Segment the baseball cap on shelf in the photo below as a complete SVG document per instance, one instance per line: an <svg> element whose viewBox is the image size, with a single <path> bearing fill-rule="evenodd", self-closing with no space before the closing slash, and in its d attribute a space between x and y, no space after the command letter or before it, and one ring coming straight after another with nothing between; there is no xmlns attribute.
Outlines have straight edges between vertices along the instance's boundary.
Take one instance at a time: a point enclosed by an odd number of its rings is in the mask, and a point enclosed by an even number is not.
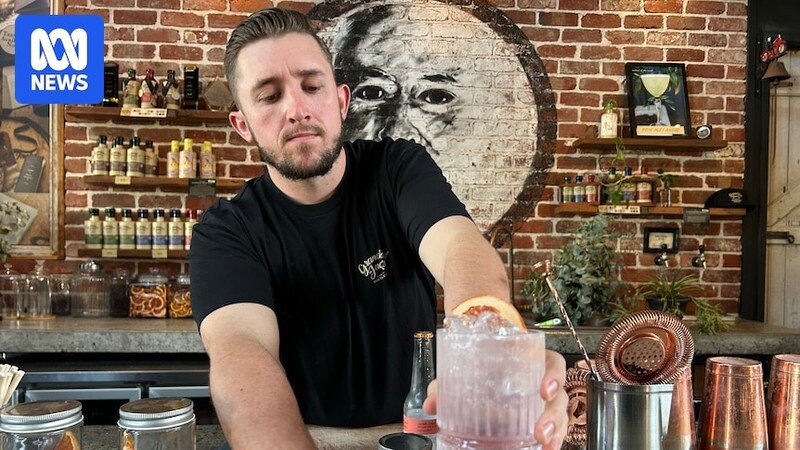
<svg viewBox="0 0 800 450"><path fill-rule="evenodd" d="M705 201L705 208L751 208L755 206L752 202L749 201L747 195L742 189L730 188L725 188L714 193Z"/></svg>

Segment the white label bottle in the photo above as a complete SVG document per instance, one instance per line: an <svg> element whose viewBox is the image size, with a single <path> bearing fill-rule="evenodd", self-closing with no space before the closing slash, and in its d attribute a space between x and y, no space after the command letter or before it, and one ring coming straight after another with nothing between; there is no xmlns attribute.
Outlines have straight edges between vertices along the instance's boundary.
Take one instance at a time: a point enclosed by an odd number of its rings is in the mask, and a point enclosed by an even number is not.
<svg viewBox="0 0 800 450"><path fill-rule="evenodd" d="M119 249L119 234L118 223L116 219L116 213L114 208L105 208L105 218L102 224L103 244L103 249Z"/></svg>
<svg viewBox="0 0 800 450"><path fill-rule="evenodd" d="M135 225L132 219L132 211L129 209L123 209L121 213L121 220L118 225L119 231L119 249L130 250L135 249Z"/></svg>
<svg viewBox="0 0 800 450"><path fill-rule="evenodd" d="M99 216L99 209L95 208L88 208L89 217L84 223L85 243L85 247L89 249L101 249L103 245L102 223Z"/></svg>
<svg viewBox="0 0 800 450"><path fill-rule="evenodd" d="M403 432L420 434L429 437L435 442L435 437L438 432L438 426L436 420L436 416L425 413L422 408L424 402L427 397L427 389L429 384L435 377L435 372L433 360L433 333L429 331L419 331L414 334L414 347L411 386L403 407Z"/></svg>

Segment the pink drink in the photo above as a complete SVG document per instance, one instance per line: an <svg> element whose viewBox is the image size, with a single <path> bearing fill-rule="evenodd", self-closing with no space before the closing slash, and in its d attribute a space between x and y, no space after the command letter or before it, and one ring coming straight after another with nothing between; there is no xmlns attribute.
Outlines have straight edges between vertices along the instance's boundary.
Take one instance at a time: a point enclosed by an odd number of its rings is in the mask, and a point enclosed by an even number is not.
<svg viewBox="0 0 800 450"><path fill-rule="evenodd" d="M534 434L535 425L544 408L544 402L539 393L545 365L545 339L543 333L535 331L525 332L512 326L493 313L483 313L474 323L456 318L446 318L445 327L436 331L438 390L437 408L439 431L437 445L438 450L457 449L540 449Z"/></svg>

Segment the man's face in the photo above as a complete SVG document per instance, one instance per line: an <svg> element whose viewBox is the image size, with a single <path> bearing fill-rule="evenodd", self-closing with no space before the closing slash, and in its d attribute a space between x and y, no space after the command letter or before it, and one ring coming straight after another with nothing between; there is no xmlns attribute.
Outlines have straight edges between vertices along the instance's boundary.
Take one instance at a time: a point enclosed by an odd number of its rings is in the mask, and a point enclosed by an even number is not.
<svg viewBox="0 0 800 450"><path fill-rule="evenodd" d="M314 38L301 33L291 33L280 37L260 40L249 44L242 49L238 57L236 91L241 111L231 113L231 120L234 127L243 138L258 145L263 160L274 167L287 178L298 180L324 175L329 171L340 152L342 121L346 115L349 101L349 87L336 85L331 66Z"/></svg>

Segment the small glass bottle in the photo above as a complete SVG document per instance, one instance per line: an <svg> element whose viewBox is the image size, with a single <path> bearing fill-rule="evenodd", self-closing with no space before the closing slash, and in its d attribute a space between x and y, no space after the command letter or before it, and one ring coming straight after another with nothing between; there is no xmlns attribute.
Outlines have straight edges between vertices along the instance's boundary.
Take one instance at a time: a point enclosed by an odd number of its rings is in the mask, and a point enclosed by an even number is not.
<svg viewBox="0 0 800 450"><path fill-rule="evenodd" d="M144 449L152 449L161 448L173 450L192 450L196 449L195 434L195 418L192 401L184 398L148 398L133 401L122 405L119 410L119 450Z"/></svg>
<svg viewBox="0 0 800 450"><path fill-rule="evenodd" d="M154 209L154 221L151 223L152 227L151 231L152 237L152 249L168 249L168 225L165 219L165 213L163 209Z"/></svg>
<svg viewBox="0 0 800 450"><path fill-rule="evenodd" d="M180 146L180 142L176 140L172 140L170 150L167 154L167 178L178 178L180 171L180 155L179 150Z"/></svg>
<svg viewBox="0 0 800 450"><path fill-rule="evenodd" d="M132 219L132 213L131 209L124 208L121 213L122 218L118 225L119 235L119 249L131 250L136 248L135 233L135 224Z"/></svg>
<svg viewBox="0 0 800 450"><path fill-rule="evenodd" d="M580 175L576 175L575 185L573 188L573 201L577 203L582 203L586 201L585 189L585 185L583 183L583 177Z"/></svg>
<svg viewBox="0 0 800 450"><path fill-rule="evenodd" d="M190 250L192 235L193 228L197 221L197 210L187 209L186 212L186 216L187 220L184 223L184 250Z"/></svg>
<svg viewBox="0 0 800 450"><path fill-rule="evenodd" d="M129 303L128 285L130 281L130 275L127 269L123 268L116 268L110 279L109 300L109 315L112 317L128 317L130 308Z"/></svg>
<svg viewBox="0 0 800 450"><path fill-rule="evenodd" d="M170 221L168 225L168 250L184 250L184 236L185 230L180 209L172 209L170 212Z"/></svg>
<svg viewBox="0 0 800 450"><path fill-rule="evenodd" d="M586 202L592 204L598 204L599 195L598 197L599 191L598 184L596 183L594 174L587 174L587 183L585 187Z"/></svg>
<svg viewBox="0 0 800 450"><path fill-rule="evenodd" d="M183 144L183 149L179 154L179 178L192 178L196 177L196 155L192 148L193 144L193 140L185 137Z"/></svg>
<svg viewBox="0 0 800 450"><path fill-rule="evenodd" d="M71 309L71 290L70 281L71 275L67 274L55 274L51 276L51 307L53 315L58 316L69 316Z"/></svg>
<svg viewBox="0 0 800 450"><path fill-rule="evenodd" d="M73 400L55 400L53 401L44 401L26 402L7 407L0 411L0 432L4 450L72 449L78 450L82 447L82 431L83 423L82 406L80 402Z"/></svg>
<svg viewBox="0 0 800 450"><path fill-rule="evenodd" d="M103 242L103 249L119 249L119 230L118 223L116 219L116 213L114 208L105 208L105 217L102 224Z"/></svg>
<svg viewBox="0 0 800 450"><path fill-rule="evenodd" d="M17 319L19 316L17 305L20 295L23 291L20 285L24 284L24 276L13 270L11 264L5 263L0 274L0 305L2 316L5 320L12 319Z"/></svg>
<svg viewBox="0 0 800 450"><path fill-rule="evenodd" d="M124 145L124 138L118 136L110 150L110 166L109 175L114 176L125 176L127 172L127 151Z"/></svg>
<svg viewBox="0 0 800 450"><path fill-rule="evenodd" d="M144 177L156 177L158 172L158 156L154 148L152 140L146 140L145 155L145 170Z"/></svg>
<svg viewBox="0 0 800 450"><path fill-rule="evenodd" d="M622 183L622 200L625 202L636 202L636 194L637 190L636 186L636 182L631 180L627 180ZM632 168L627 166L624 170L624 177L628 178L632 177Z"/></svg>
<svg viewBox="0 0 800 450"><path fill-rule="evenodd" d="M200 178L213 179L216 175L216 160L212 150L212 145L210 141L204 141L200 157Z"/></svg>
<svg viewBox="0 0 800 450"><path fill-rule="evenodd" d="M601 115L599 138L616 138L618 134L618 125L619 117L614 108L616 103L610 100L605 103L604 111Z"/></svg>
<svg viewBox="0 0 800 450"><path fill-rule="evenodd" d="M148 250L152 249L152 226L149 220L149 213L147 209L139 209L137 212L137 221L135 224L135 231L136 249L141 250Z"/></svg>
<svg viewBox="0 0 800 450"><path fill-rule="evenodd" d="M145 151L140 146L140 141L139 137L134 137L130 139L130 145L127 154L127 167L126 176L133 177L135 176L140 177L144 176L145 166Z"/></svg>
<svg viewBox="0 0 800 450"><path fill-rule="evenodd" d="M565 175L564 179L564 183L562 186L562 203L569 203L573 201L573 188L571 184L571 177Z"/></svg>
<svg viewBox="0 0 800 450"><path fill-rule="evenodd" d="M84 224L85 246L88 249L101 249L103 245L102 223L99 216L99 208L89 208L88 213L88 217Z"/></svg>
<svg viewBox="0 0 800 450"><path fill-rule="evenodd" d="M427 388L431 381L435 379L435 370L433 360L433 333L429 331L419 331L414 333L414 347L411 386L408 394L404 402L403 413L403 432L425 435L435 441L435 436L438 432L438 428L435 415L430 415L423 411L422 407L427 395Z"/></svg>
<svg viewBox="0 0 800 450"><path fill-rule="evenodd" d="M109 170L110 160L109 149L107 145L107 136L103 135L100 135L97 140L97 146L93 148L91 155L91 175L109 175Z"/></svg>

